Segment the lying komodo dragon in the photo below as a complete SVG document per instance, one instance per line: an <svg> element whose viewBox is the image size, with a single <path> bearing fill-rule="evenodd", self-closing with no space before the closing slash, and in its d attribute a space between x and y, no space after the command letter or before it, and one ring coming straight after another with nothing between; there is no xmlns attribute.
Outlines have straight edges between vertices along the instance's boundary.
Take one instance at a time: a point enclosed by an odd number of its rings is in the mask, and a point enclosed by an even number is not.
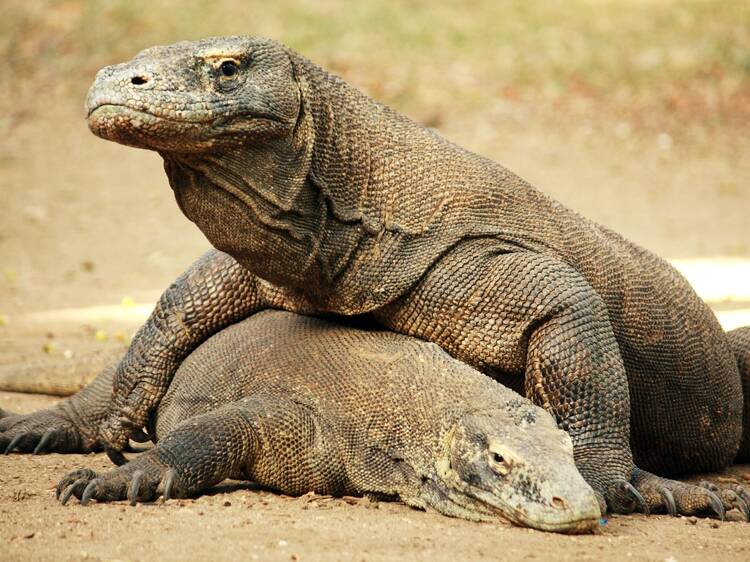
<svg viewBox="0 0 750 562"><path fill-rule="evenodd" d="M115 372L112 403L99 435L114 459L157 406L182 360L204 340L226 326L268 307L314 314L364 315L387 329L437 343L450 354L519 391L551 413L572 438L577 466L604 506L618 513L640 508L699 514L719 502L710 490L655 477L721 469L736 460L750 460L750 424L743 424L743 395L737 361L716 318L680 274L660 258L557 203L497 163L463 149L365 95L278 42L233 36L145 49L130 62L102 69L88 94L88 126L99 137L159 152L180 208L216 246L167 289Z"/></svg>
<svg viewBox="0 0 750 562"><path fill-rule="evenodd" d="M91 500L151 500L160 492L166 497L193 495L228 477L247 479L290 494L316 493L397 496L409 505L474 520L508 519L517 524L551 531L586 532L597 528L601 511L596 496L575 467L571 439L544 410L450 356L437 346L393 333L364 331L286 312L266 311L225 329L200 346L180 366L148 427L159 444L124 466L99 476L90 470L78 470L62 480L56 490L64 503L74 494L85 503ZM13 416L0 420L0 429L40 423L57 427L43 446L49 450L86 451L96 447L96 425L100 422L110 399L114 368L100 375L90 387L49 410L25 416Z"/></svg>

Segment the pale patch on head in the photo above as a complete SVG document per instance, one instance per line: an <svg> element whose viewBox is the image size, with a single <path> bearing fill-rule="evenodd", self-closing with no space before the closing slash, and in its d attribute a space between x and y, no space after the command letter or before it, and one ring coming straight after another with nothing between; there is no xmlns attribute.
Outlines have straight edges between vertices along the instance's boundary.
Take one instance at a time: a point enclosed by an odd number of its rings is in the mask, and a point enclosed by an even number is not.
<svg viewBox="0 0 750 562"><path fill-rule="evenodd" d="M239 65L248 57L246 53L229 52L217 50L202 54L198 57L205 62L214 66L218 66L222 63L228 61L233 62Z"/></svg>

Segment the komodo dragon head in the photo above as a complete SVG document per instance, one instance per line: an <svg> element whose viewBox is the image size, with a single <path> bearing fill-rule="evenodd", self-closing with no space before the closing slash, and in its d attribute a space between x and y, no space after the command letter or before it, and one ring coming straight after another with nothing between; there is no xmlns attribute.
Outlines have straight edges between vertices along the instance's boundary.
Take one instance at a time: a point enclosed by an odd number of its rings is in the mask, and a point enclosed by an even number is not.
<svg viewBox="0 0 750 562"><path fill-rule="evenodd" d="M246 37L208 39L145 49L129 62L103 68L98 74L86 101L89 124L94 133L106 139L141 148L186 154L214 152L244 143L250 138L267 140L275 136L284 136L294 129L300 110L300 91L287 50L276 42Z"/></svg>
<svg viewBox="0 0 750 562"><path fill-rule="evenodd" d="M446 435L444 453L437 463L437 487L448 500L448 511L453 504L467 510L480 520L491 519L499 516L521 526L566 533L584 533L594 531L599 525L600 509L595 494L579 473L574 463L572 442L568 434L558 429L550 414L519 398L509 400L509 409L466 414Z"/></svg>

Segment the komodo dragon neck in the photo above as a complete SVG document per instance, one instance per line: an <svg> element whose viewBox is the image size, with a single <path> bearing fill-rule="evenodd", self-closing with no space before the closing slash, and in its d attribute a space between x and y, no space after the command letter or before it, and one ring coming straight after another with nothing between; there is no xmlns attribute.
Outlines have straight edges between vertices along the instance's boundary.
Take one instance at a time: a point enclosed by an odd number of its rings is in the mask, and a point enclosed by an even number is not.
<svg viewBox="0 0 750 562"><path fill-rule="evenodd" d="M202 229L214 246L228 253L260 277L279 285L303 289L316 296L322 309L335 294L334 312L362 313L394 300L418 279L441 253L467 235L470 223L458 219L451 210L477 171L464 150L389 108L378 103L296 53L289 52L299 88L299 115L294 129L284 137L255 138L217 152L191 153L161 152L169 180L182 211ZM496 169L496 164L487 161L484 183ZM412 262L408 272L394 265L408 259Z"/></svg>

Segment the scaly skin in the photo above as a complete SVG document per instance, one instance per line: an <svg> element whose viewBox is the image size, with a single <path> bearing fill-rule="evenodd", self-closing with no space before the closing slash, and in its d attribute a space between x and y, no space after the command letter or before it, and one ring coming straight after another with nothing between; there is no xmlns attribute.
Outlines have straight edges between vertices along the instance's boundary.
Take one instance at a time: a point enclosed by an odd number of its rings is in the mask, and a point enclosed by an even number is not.
<svg viewBox="0 0 750 562"><path fill-rule="evenodd" d="M295 496L311 491L327 494L398 497L413 507L436 510L446 515L484 521L506 519L519 525L560 532L590 532L599 526L600 508L595 494L576 469L571 440L544 410L453 358L437 346L390 332L363 331L285 312L266 311L227 328L205 342L181 364L149 427L158 445L118 469L99 475L83 468L68 475L58 483L58 496L65 502L74 495L82 499L148 501L158 496L181 497L197 494L226 478L247 479Z"/></svg>
<svg viewBox="0 0 750 562"><path fill-rule="evenodd" d="M438 343L454 356L518 389L553 414L573 439L576 461L583 475L612 510L626 512L635 507L628 486L660 492L647 501L653 510L672 510L663 480L636 467L666 475L719 469L731 463L740 445L742 413L740 376L726 337L711 311L669 264L612 232L561 206L498 164L467 151L366 96L280 44L267 40L234 36L146 49L130 62L101 70L86 102L90 129L103 138L160 152L180 208L231 261L218 251L209 255L191 271L194 279L173 284L118 368L112 409L100 439L115 450L123 447L129 433L142 426L165 391L180 361L213 332L265 307L344 315L367 314L389 329ZM718 500L709 490L692 487L690 492L706 510Z"/></svg>
<svg viewBox="0 0 750 562"><path fill-rule="evenodd" d="M741 374L741 381L744 400L743 419L742 426L750 434L750 327L741 327L733 330L727 333L728 340L737 360L739 370ZM736 457L736 462L750 462L750 435L745 434Z"/></svg>

